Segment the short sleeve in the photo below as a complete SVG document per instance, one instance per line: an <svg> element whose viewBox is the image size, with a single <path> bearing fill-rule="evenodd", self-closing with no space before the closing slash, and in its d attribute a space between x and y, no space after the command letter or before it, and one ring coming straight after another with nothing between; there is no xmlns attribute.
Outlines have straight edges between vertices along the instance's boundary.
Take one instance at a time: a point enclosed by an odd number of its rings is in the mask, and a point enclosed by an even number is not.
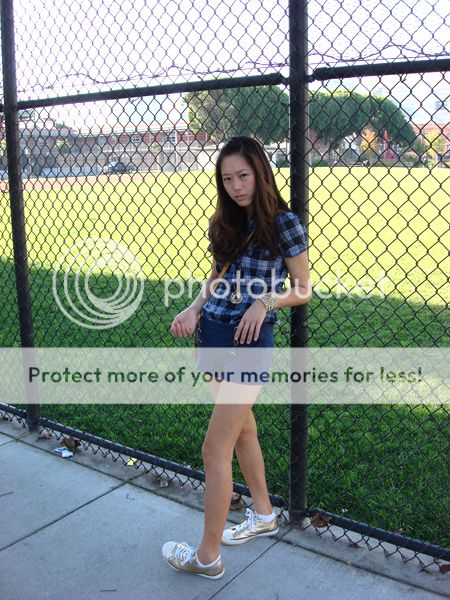
<svg viewBox="0 0 450 600"><path fill-rule="evenodd" d="M308 247L307 234L305 226L300 220L298 216L290 211L288 212L282 212L277 215L277 222L279 230L279 249L282 257L293 257L305 251Z"/></svg>

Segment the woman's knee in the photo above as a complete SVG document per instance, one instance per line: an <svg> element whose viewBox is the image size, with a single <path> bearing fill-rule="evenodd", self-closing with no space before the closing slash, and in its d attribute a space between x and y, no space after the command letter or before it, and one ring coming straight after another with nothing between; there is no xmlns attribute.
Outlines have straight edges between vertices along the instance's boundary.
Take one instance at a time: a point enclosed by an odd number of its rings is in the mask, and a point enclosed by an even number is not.
<svg viewBox="0 0 450 600"><path fill-rule="evenodd" d="M253 439L257 437L257 427L256 422L254 418L253 413L251 413L248 418L243 427L238 437L237 444L244 443L249 440Z"/></svg>
<svg viewBox="0 0 450 600"><path fill-rule="evenodd" d="M205 466L212 463L216 464L219 462L231 462L232 458L232 448L227 448L223 440L215 440L210 437L206 436L202 446L202 456Z"/></svg>

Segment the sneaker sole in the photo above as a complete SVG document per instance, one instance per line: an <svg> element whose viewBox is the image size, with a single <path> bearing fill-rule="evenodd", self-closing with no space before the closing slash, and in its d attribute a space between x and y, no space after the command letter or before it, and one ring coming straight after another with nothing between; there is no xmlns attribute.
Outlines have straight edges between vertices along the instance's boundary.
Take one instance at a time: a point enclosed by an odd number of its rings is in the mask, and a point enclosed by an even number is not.
<svg viewBox="0 0 450 600"><path fill-rule="evenodd" d="M278 529L272 531L263 533L257 534L253 536L235 540L235 539L226 540L222 538L222 543L225 545L231 545L229 546L243 544L254 539L262 537L274 536L274 535L278 534L280 528L276 528Z"/></svg>
<svg viewBox="0 0 450 600"><path fill-rule="evenodd" d="M196 573L188 571L181 570L172 565L165 557L163 554L163 557L167 565L168 565L174 570L179 573L183 573L186 574L199 576L210 579L218 579L222 577L225 573L225 569L222 570L220 574L214 575L209 575L200 573Z"/></svg>

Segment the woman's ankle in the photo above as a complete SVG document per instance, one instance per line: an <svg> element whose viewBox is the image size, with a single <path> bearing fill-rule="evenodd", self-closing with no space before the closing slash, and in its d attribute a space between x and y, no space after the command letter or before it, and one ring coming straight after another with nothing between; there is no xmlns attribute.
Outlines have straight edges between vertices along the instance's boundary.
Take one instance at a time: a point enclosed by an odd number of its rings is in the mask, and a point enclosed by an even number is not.
<svg viewBox="0 0 450 600"><path fill-rule="evenodd" d="M213 562L217 560L217 558L221 555L217 552L218 553L203 553L198 547L197 552L197 558L200 563L204 565L208 565Z"/></svg>
<svg viewBox="0 0 450 600"><path fill-rule="evenodd" d="M270 504L265 503L259 504L254 503L253 509L256 514L267 516L271 515L273 512L273 508L271 504L269 503Z"/></svg>

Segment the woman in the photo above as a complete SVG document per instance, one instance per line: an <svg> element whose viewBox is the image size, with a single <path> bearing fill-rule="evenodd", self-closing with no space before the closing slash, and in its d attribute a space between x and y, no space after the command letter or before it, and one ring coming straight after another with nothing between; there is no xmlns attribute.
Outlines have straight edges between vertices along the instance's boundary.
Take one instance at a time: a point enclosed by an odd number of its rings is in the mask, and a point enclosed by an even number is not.
<svg viewBox="0 0 450 600"><path fill-rule="evenodd" d="M211 273L194 302L173 320L171 331L176 336L185 337L193 334L200 314L197 341L204 355L198 359L197 367L204 371L208 356L204 348L273 348L273 326L277 319L275 309L305 304L311 297L305 228L279 194L270 165L262 147L256 140L246 137L236 137L229 140L220 151L216 165L217 207L210 223L210 249L213 257ZM183 542L167 542L162 549L164 560L176 570L214 579L223 577L224 569L220 554L220 544L237 545L254 538L275 535L278 531L277 519L270 501L265 478L265 469L252 409L262 385L247 385L217 377L210 384L215 403L202 449L206 476L205 491L204 532L198 549ZM232 494L232 462L234 450L251 494L255 511L247 510L247 519L239 526L224 530ZM282 283L289 272L292 288L281 294ZM216 289L211 286L227 262L228 267ZM209 353L218 361L212 349Z"/></svg>

